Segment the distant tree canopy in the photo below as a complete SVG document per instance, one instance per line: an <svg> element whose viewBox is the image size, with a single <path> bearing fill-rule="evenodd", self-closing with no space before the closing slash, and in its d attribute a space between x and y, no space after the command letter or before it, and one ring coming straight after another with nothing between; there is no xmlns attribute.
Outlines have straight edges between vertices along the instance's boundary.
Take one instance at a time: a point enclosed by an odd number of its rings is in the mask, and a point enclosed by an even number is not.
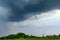
<svg viewBox="0 0 60 40"><path fill-rule="evenodd" d="M29 38L36 37L31 35L32 36L30 36L23 33L18 33L16 34L11 34L7 36L1 37L0 38L1 39L9 39L20 38Z"/></svg>
<svg viewBox="0 0 60 40"><path fill-rule="evenodd" d="M57 37L57 35L47 35L44 37L45 36L39 37L38 37L30 35L30 36L23 33L18 33L16 34L11 34L7 36L1 37L0 38L1 39L12 39L23 38L44 38L42 37L47 38L60 38L60 33Z"/></svg>

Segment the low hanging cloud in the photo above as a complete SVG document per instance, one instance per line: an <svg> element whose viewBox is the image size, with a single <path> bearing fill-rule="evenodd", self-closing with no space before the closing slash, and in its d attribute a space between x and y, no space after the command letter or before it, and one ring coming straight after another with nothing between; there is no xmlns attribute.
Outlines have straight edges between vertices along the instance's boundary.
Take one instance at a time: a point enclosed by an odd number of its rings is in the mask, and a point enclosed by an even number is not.
<svg viewBox="0 0 60 40"><path fill-rule="evenodd" d="M1 31L1 35L5 35L5 32L7 34L7 32L9 32L10 31L8 26L11 24L8 24L7 22L11 22L12 25L14 26L13 24L15 24L14 22L19 22L20 21L21 22L22 21L28 20L29 18L32 18L34 16L37 19L38 16L37 15L40 15L39 18L47 17L54 13L46 13L52 11L52 10L60 9L60 0L0 0L0 24L1 25L0 28L2 31ZM25 24L24 25L27 25L27 23ZM16 27L17 27L18 23L17 24ZM22 25L23 25L23 22ZM20 26L20 23L19 26ZM12 28L13 29L14 27ZM36 25L34 24L34 25ZM5 29L3 30L3 29ZM3 32L3 31L5 31ZM34 22L33 22L34 23ZM8 25L8 26L7 25ZM20 30L19 31L20 31Z"/></svg>
<svg viewBox="0 0 60 40"><path fill-rule="evenodd" d="M59 33L60 28L59 30L60 26L60 18L59 20L60 16L60 10L56 9L58 10L54 10L47 12L43 13L39 15L37 15L38 18L43 17L42 19L35 20L31 20L29 19L25 21L21 22L8 22L7 25L8 26L10 31L8 32L12 33L23 32L27 34L37 35L38 36L42 36L42 34L46 35L59 34L60 32ZM54 14L53 15L53 13L54 13ZM31 19L32 19L32 18L31 17Z"/></svg>
<svg viewBox="0 0 60 40"><path fill-rule="evenodd" d="M8 17L8 21L12 21L13 23L15 21L17 22L17 21L23 21L33 16L41 14L42 12L47 12L47 11L50 11L54 9L59 9L60 8L60 2L59 2L60 0L13 0L12 2L13 2L13 4L14 6L11 5L12 7L11 8L12 8L12 12L11 15ZM40 13L37 13L37 12L40 12ZM35 12L36 12L36 13ZM29 15L29 16L28 16Z"/></svg>
<svg viewBox="0 0 60 40"><path fill-rule="evenodd" d="M0 6L10 8L11 10L10 14L7 19L9 21L15 22L16 20L16 22L19 21L23 21L30 18L30 17L34 16L37 17L34 15L39 15L43 12L47 12L52 10L55 9L59 9L60 7L60 0L0 0ZM40 13L37 13L38 12ZM29 15L29 16L28 17L28 15Z"/></svg>

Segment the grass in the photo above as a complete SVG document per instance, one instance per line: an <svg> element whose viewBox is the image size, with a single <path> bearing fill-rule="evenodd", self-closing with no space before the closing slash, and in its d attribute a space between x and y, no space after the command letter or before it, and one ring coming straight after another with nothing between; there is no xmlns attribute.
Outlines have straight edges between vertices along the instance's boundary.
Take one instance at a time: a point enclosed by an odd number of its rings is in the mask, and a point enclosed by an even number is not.
<svg viewBox="0 0 60 40"><path fill-rule="evenodd" d="M60 40L60 39L56 39L48 38L20 38L18 39L1 39L4 40Z"/></svg>

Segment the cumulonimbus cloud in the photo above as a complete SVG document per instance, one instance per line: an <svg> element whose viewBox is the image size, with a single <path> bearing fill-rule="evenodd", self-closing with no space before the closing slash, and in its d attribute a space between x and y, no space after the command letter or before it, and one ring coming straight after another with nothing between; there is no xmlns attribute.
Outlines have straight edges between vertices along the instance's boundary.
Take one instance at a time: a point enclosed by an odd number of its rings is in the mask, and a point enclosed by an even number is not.
<svg viewBox="0 0 60 40"><path fill-rule="evenodd" d="M2 30L1 32L1 35L5 34L6 32L9 32L9 28L6 25L5 23L7 20L8 22L18 22L19 21L21 22L21 21L24 21L32 17L32 16L35 16L36 17L35 15L40 15L39 17L45 17L48 13L45 13L45 12L47 12L55 9L59 9L60 8L60 0L0 0L0 24L1 26L0 26L0 29ZM49 14L47 17L51 15ZM2 21L2 24L1 24L1 21ZM13 24L13 23L10 23ZM2 31L5 31L5 32ZM7 14L9 14L7 15ZM2 33L4 33L2 34ZM44 13L44 14L43 13ZM52 13L51 13L52 14ZM10 24L9 24L10 25ZM4 30L3 30L4 29Z"/></svg>
<svg viewBox="0 0 60 40"><path fill-rule="evenodd" d="M14 4L14 8L12 5L12 11L13 9L12 17L10 14L8 21L23 21L27 19L33 15L33 16L39 13L34 13L36 12L40 12L39 14L41 14L41 12L47 12L48 11L58 8L59 10L60 5L60 1L59 3L60 0L42 0L43 1L39 0L25 0L27 1L23 0L15 0L13 4ZM17 4L17 2L18 2L18 3ZM34 2L34 3L33 4L33 2ZM31 3L32 3L32 4L31 5ZM21 7L23 8L20 8ZM28 16L29 15L31 16Z"/></svg>
<svg viewBox="0 0 60 40"><path fill-rule="evenodd" d="M18 22L16 21L23 21L29 18L30 17L40 14L43 12L45 12L58 8L59 10L60 6L60 0L0 0L0 6L3 6L11 9L10 15L8 16L7 20L10 21L14 22L14 21ZM36 13L35 14L35 12L36 12ZM40 13L37 13L38 12ZM28 15L29 15L29 16L28 17Z"/></svg>

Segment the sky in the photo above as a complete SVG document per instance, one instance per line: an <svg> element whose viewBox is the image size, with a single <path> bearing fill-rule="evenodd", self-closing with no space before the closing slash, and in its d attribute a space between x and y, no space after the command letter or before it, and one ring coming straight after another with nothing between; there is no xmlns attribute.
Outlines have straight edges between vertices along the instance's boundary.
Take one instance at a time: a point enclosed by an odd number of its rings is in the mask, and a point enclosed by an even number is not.
<svg viewBox="0 0 60 40"><path fill-rule="evenodd" d="M44 35L42 34L47 35L60 34L60 30L59 32L60 28L60 0L0 0L0 36L3 36L11 34L15 34L21 32L22 32L29 35L41 36Z"/></svg>

